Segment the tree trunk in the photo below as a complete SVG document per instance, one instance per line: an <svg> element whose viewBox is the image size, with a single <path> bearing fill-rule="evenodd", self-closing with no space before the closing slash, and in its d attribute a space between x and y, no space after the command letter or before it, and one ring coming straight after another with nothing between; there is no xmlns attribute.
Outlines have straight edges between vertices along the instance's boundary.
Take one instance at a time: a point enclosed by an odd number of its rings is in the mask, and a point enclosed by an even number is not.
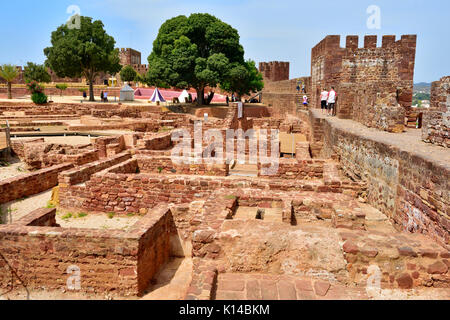
<svg viewBox="0 0 450 320"><path fill-rule="evenodd" d="M93 79L89 79L89 101L93 102L95 101L94 92Z"/></svg>
<svg viewBox="0 0 450 320"><path fill-rule="evenodd" d="M213 99L215 94L214 92L210 92L210 94L208 96L206 103L206 105L210 105Z"/></svg>
<svg viewBox="0 0 450 320"><path fill-rule="evenodd" d="M199 106L204 105L204 88L202 87L203 88L198 88L196 89L197 93L197 105Z"/></svg>
<svg viewBox="0 0 450 320"><path fill-rule="evenodd" d="M12 99L12 84L11 82L7 82L7 91L8 99Z"/></svg>

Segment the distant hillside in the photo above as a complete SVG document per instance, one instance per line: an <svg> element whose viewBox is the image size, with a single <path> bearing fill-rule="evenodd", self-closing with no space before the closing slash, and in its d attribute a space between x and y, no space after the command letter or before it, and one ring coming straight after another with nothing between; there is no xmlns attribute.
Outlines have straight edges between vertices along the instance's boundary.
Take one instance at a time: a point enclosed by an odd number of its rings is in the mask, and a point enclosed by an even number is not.
<svg viewBox="0 0 450 320"><path fill-rule="evenodd" d="M414 93L425 93L430 94L431 90L431 83L422 82L420 83L414 84Z"/></svg>

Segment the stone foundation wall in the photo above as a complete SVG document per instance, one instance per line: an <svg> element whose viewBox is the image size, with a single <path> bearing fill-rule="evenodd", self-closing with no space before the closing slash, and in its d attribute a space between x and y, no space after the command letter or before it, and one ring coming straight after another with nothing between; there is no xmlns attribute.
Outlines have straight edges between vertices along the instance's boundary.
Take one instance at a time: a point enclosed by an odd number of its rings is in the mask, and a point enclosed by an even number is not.
<svg viewBox="0 0 450 320"><path fill-rule="evenodd" d="M201 200L206 198L214 191L221 188L253 188L257 190L305 191L343 193L344 185L339 184L325 184L321 181L303 181L305 180L271 178L265 179L259 178L231 177L220 177L192 176L148 174L110 173L105 171L93 175L90 180L86 182L85 186L73 185L60 185L60 206L65 209L98 212L137 213L144 208L151 208L160 203L173 203L178 204L189 203L195 200ZM118 165L126 171L126 166ZM353 190L356 186L347 186ZM110 169L116 170L114 167Z"/></svg>
<svg viewBox="0 0 450 320"><path fill-rule="evenodd" d="M274 177L284 179L306 180L311 179L322 179L324 171L324 160L306 160L288 159L280 158L279 161L279 168L276 175L270 177ZM266 167L270 167L270 165L263 165L260 163L258 163L258 176L262 176L262 168Z"/></svg>
<svg viewBox="0 0 450 320"><path fill-rule="evenodd" d="M11 146L13 153L22 159L25 157L25 144L32 143L43 143L45 142L44 138L31 138L33 139L15 140L11 141Z"/></svg>
<svg viewBox="0 0 450 320"><path fill-rule="evenodd" d="M24 142L15 140L13 148L14 152L18 155L21 160L26 163L29 169L38 169L45 168L64 163L71 163L75 165L82 165L99 159L99 155L97 150L92 150L90 144L80 145L76 146L41 142L44 139L31 139Z"/></svg>
<svg viewBox="0 0 450 320"><path fill-rule="evenodd" d="M116 165L131 158L131 156L127 151L126 153L120 154L113 157L105 160L101 160L93 162L75 169L65 171L59 174L58 179L60 186L63 187L66 185L74 185L88 181L93 174L99 172Z"/></svg>
<svg viewBox="0 0 450 320"><path fill-rule="evenodd" d="M138 156L136 157L140 173L149 174L167 174L190 175L213 176L228 176L229 170L229 164L179 164L181 165L174 164L171 157L146 157Z"/></svg>
<svg viewBox="0 0 450 320"><path fill-rule="evenodd" d="M166 207L158 207L140 220L127 232L119 230L65 229L53 226L56 209L42 209L32 213L32 220L28 216L12 225L0 226L0 250L2 254L0 261L0 288L8 289L14 280L15 288L18 278L12 278L10 269L13 268L22 282L30 289L39 289L44 287L48 290L68 290L67 281L72 274L68 274L68 267L76 267L80 272L80 291L92 294L104 294L124 296L137 296L142 295L152 279L163 265L168 261L170 250L170 236L173 229L173 220L170 210Z"/></svg>
<svg viewBox="0 0 450 320"><path fill-rule="evenodd" d="M117 145L123 150L125 147L124 135L119 135L118 136L106 137L101 137L90 140L94 143L93 144L95 149L98 150L99 158L102 159L108 156L108 150L107 146L112 144Z"/></svg>
<svg viewBox="0 0 450 320"><path fill-rule="evenodd" d="M169 149L172 145L172 140L171 142L172 134L169 132L165 133L157 134L154 135L146 136L145 135L143 139L138 140L137 144L137 148L141 150L165 150Z"/></svg>
<svg viewBox="0 0 450 320"><path fill-rule="evenodd" d="M42 192L54 187L58 184L58 174L66 170L73 168L73 164L63 164L55 166L49 168L40 170L35 172L14 177L0 181L0 204L5 203Z"/></svg>

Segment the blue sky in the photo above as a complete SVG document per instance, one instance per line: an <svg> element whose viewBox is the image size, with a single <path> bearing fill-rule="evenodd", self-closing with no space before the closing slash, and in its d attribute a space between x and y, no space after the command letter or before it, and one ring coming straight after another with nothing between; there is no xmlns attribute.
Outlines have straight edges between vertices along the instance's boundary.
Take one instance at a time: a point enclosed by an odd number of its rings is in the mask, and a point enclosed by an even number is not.
<svg viewBox="0 0 450 320"><path fill-rule="evenodd" d="M291 62L291 78L310 74L310 62L311 48L325 36L331 34L341 35L341 43L344 44L345 36L352 34L359 35L361 45L364 34L396 34L398 39L402 34L418 34L418 40L415 76L415 82L430 82L450 74L450 45L448 32L450 28L450 0L334 0L277 0L273 1L261 0L230 0L226 1L210 0L179 1L174 0L21 0L19 1L2 1L1 5L0 34L3 50L0 50L0 63L12 63L23 66L28 61L42 63L45 59L42 49L50 44L50 33L69 18L67 8L71 5L78 5L83 15L104 21L107 32L115 37L118 47L132 47L142 52L143 62L146 63L159 28L166 19L182 14L186 15L197 12L206 12L214 15L233 26L239 31L247 57L259 62L279 60ZM370 15L366 11L370 5L377 5L381 10L381 29L368 29L366 22Z"/></svg>

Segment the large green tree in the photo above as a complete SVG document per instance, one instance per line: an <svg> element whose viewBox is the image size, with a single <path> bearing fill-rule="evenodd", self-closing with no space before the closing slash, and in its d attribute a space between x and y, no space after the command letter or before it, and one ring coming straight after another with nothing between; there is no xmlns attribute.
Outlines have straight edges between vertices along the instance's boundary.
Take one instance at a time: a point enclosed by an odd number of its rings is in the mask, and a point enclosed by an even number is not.
<svg viewBox="0 0 450 320"><path fill-rule="evenodd" d="M4 79L7 83L7 93L8 99L12 99L12 93L11 86L12 88L12 83L19 75L19 73L15 65L5 64L0 67L0 77Z"/></svg>
<svg viewBox="0 0 450 320"><path fill-rule="evenodd" d="M262 90L264 86L263 77L257 68L255 62L252 60L248 60L242 65L236 65L231 68L229 75L226 80L222 82L221 87L224 90L230 92L237 93L238 97L251 94Z"/></svg>
<svg viewBox="0 0 450 320"><path fill-rule="evenodd" d="M232 77L241 76L246 66L244 59L244 50L240 42L240 38L237 30L213 16L206 14L193 14L188 17L182 15L168 20L161 26L159 33L153 45L153 50L148 59L149 63L149 71L147 75L147 83L162 87L195 88L198 96L198 104L204 104L205 87L215 87L225 82L232 83Z"/></svg>
<svg viewBox="0 0 450 320"><path fill-rule="evenodd" d="M28 82L34 81L39 82L47 83L51 82L51 77L47 70L47 68L43 65L36 64L31 62L28 62L26 67L24 69L24 79Z"/></svg>
<svg viewBox="0 0 450 320"><path fill-rule="evenodd" d="M128 65L126 66L124 66L120 72L120 76L121 80L127 82L131 82L136 80L138 74L132 66Z"/></svg>
<svg viewBox="0 0 450 320"><path fill-rule="evenodd" d="M51 34L51 42L52 46L44 49L44 52L47 57L46 64L51 69L60 77L67 77L74 78L84 76L89 84L90 101L95 101L93 86L95 80L101 72L116 74L121 68L118 49L115 49L115 42L114 38L106 33L103 23L98 20L92 22L92 18L80 16L80 28L70 28L66 25L62 25L55 31Z"/></svg>

